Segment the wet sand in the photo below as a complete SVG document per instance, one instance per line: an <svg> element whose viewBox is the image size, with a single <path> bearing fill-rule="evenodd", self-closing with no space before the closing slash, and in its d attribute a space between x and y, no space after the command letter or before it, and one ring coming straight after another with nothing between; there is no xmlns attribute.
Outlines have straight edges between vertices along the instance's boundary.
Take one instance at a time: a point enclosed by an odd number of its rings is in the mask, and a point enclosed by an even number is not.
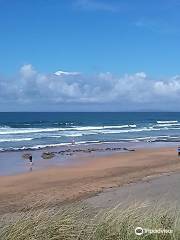
<svg viewBox="0 0 180 240"><path fill-rule="evenodd" d="M113 153L122 152L127 152L132 149L136 150L136 149L168 147L177 147L178 143L174 142L110 142L105 143L99 142L98 143L84 144L73 144L65 146L47 147L43 149L34 149L14 151L14 150L10 151L0 152L0 176L14 175L21 173L26 173L30 171L29 165L27 159L23 159L23 155L28 154L32 155L34 164L33 167L33 171L40 170L54 166L54 167L59 166L67 166L77 164L82 164L84 158L94 158L98 156L107 156ZM42 159L42 154L46 152L52 153L55 156L49 160Z"/></svg>
<svg viewBox="0 0 180 240"><path fill-rule="evenodd" d="M109 156L104 156L84 158L80 164L58 167L52 167L47 169L11 176L0 176L0 214L25 210L33 206L33 208L56 206L91 196L96 194L104 189L120 186L140 180L147 176L153 176L168 172L176 172L180 171L180 158L177 156L176 147L171 147L167 148L138 149L134 152L115 153Z"/></svg>
<svg viewBox="0 0 180 240"><path fill-rule="evenodd" d="M29 172L28 160L24 159L23 155L29 154L33 156L33 163L34 161L33 171L48 168L54 166L68 166L76 163L77 165L78 163L82 164L82 161L78 161L87 157L104 156L108 155L113 153L111 152L125 152L132 148L143 147L143 144L129 143L125 143L119 142L117 143L105 143L83 144L78 144L56 147L48 147L44 149L40 149L32 150L32 149L20 151L10 151L0 152L0 176L13 175L21 173L25 173ZM55 156L50 159L50 160L41 158L45 152L51 153Z"/></svg>

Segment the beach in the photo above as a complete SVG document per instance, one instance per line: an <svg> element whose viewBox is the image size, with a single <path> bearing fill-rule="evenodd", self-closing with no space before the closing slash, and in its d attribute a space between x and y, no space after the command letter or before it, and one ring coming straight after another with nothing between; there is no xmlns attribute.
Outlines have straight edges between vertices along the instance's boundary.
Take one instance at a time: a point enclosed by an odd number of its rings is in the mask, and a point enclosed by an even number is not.
<svg viewBox="0 0 180 240"><path fill-rule="evenodd" d="M180 240L180 87L179 46L180 0L135 1L101 0L31 0L27 1L19 0L14 1L0 0L0 27L1 31L0 51L1 55L0 60L0 240Z"/></svg>
<svg viewBox="0 0 180 240"><path fill-rule="evenodd" d="M33 113L25 115L21 113L1 113L0 128L0 239L10 240L14 239L23 240L30 236L34 239L67 239L93 239L97 240L108 239L109 231L119 239L119 234L126 239L136 239L134 227L139 226L146 228L167 228L173 231L178 237L173 239L180 239L178 230L180 225L179 210L180 203L179 198L180 160L177 151L179 145L180 123L180 114L176 113L169 115L169 113L87 113ZM116 222L116 228L111 224ZM105 228L101 229L103 224ZM100 233L100 237L96 236Z"/></svg>
<svg viewBox="0 0 180 240"><path fill-rule="evenodd" d="M174 207L178 210L180 207L180 192L176 190L179 188L180 176L179 170L178 172L168 173L161 174L156 176L151 176L145 177L139 181L124 185L120 187L109 188L96 195L83 200L83 202L89 205L94 208L103 209L110 209L120 204L124 207L132 206L138 203L142 203L146 206L152 205L156 205L158 203L168 209L169 206Z"/></svg>
<svg viewBox="0 0 180 240"><path fill-rule="evenodd" d="M112 153L107 156L88 156L76 164L71 164L67 166L51 167L27 173L22 173L17 175L5 176L0 176L0 214L12 213L26 210L34 205L36 208L60 206L68 203L87 198L101 192L105 189L123 186L130 183L139 181L147 177L153 177L166 173L178 172L180 169L180 158L177 156L176 147L158 147L154 148L150 148L141 148L128 152Z"/></svg>

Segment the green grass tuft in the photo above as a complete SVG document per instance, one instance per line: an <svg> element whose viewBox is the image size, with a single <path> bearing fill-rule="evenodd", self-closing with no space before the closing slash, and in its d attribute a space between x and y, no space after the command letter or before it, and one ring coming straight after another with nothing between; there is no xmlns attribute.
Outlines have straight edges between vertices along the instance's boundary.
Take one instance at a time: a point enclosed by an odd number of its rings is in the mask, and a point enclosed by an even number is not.
<svg viewBox="0 0 180 240"><path fill-rule="evenodd" d="M132 206L124 209L121 205L117 206L112 209L104 211L99 211L93 214L90 209L80 205L73 205L73 207L56 210L41 209L37 211L30 210L29 212L23 213L14 221L4 224L0 229L0 239L3 240L140 240L180 240L180 218L179 211L174 208L160 206L157 204L152 207L152 206L145 204L136 204ZM173 234L144 234L140 236L135 235L135 227L139 227L151 229L168 229L173 230Z"/></svg>

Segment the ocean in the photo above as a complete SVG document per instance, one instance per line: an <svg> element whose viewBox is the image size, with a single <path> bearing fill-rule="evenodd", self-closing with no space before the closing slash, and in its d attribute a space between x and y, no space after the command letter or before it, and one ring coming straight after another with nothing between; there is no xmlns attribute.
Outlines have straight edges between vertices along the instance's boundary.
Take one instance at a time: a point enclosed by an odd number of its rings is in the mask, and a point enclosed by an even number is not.
<svg viewBox="0 0 180 240"><path fill-rule="evenodd" d="M18 113L0 113L0 151L9 151L33 149L40 149L49 146L59 146L72 144L72 142L79 144L106 142L180 142L180 112L120 112L90 112L86 113L70 112L66 113L56 112L42 113L44 112L20 112Z"/></svg>

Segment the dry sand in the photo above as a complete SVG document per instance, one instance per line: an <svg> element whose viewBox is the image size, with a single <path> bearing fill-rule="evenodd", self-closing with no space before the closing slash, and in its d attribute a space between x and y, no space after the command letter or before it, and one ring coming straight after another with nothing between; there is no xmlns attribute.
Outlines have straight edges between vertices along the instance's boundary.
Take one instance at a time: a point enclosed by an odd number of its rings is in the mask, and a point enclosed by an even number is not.
<svg viewBox="0 0 180 240"><path fill-rule="evenodd" d="M113 154L113 155L105 157L99 157L91 159L84 159L83 163L80 165L65 167L59 167L12 176L4 176L0 177L0 214L21 211L27 209L33 205L34 208L45 206L56 206L60 204L72 201L90 196L99 192L106 188L114 187L140 180L146 176L155 175L167 172L174 172L180 170L180 159L177 155L176 148L153 148L149 149L140 149L133 152Z"/></svg>
<svg viewBox="0 0 180 240"><path fill-rule="evenodd" d="M144 206L154 206L165 207L167 210L169 206L180 210L180 193L179 189L180 177L180 172L176 173L167 173L156 176L145 177L140 181L133 183L129 184L125 184L124 186L106 189L102 192L96 195L83 200L80 204L88 206L94 209L101 209L99 210L105 209L112 208L120 204L121 207L125 208L130 206L134 206L140 204Z"/></svg>

